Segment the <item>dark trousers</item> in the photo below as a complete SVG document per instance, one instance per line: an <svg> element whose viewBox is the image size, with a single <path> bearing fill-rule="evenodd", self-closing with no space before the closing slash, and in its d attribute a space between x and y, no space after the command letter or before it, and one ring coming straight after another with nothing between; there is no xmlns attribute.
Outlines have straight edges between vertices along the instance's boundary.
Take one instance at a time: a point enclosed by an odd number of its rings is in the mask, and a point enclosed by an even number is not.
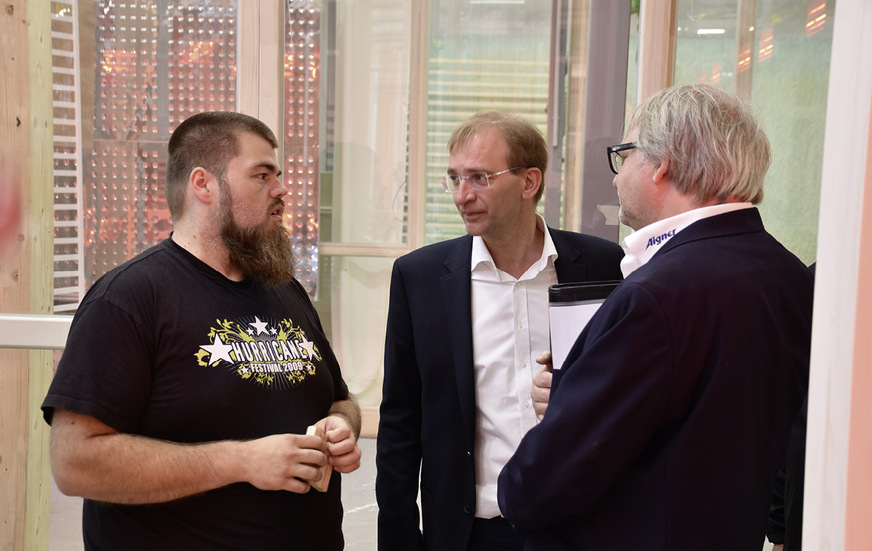
<svg viewBox="0 0 872 551"><path fill-rule="evenodd" d="M505 518L497 517L490 519L475 518L469 544L468 551L522 551L524 546L524 538L520 533L516 532Z"/></svg>

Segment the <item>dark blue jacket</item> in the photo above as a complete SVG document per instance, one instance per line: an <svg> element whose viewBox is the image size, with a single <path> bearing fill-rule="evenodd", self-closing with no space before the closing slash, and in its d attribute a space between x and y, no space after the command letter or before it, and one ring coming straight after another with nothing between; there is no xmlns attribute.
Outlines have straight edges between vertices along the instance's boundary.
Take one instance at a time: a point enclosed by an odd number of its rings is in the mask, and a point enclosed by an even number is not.
<svg viewBox="0 0 872 551"><path fill-rule="evenodd" d="M476 408L474 382L470 278L472 239L469 235L424 247L397 259L392 274L386 340L384 381L377 446L377 469L376 492L379 508L379 551L460 550L466 549L475 513L474 446ZM619 263L623 253L618 245L595 237L551 229L551 234L558 256L555 266L559 282L610 280L620 279ZM417 502L420 481L424 537L420 532Z"/></svg>
<svg viewBox="0 0 872 551"><path fill-rule="evenodd" d="M498 497L502 513L517 526L528 529L527 551L641 549L653 551L714 550L759 550L762 546L775 473L784 459L790 424L807 389L813 284L807 268L765 231L757 209L746 209L700 220L675 235L650 261L623 281L601 307L574 345L563 369L555 372L550 403L543 421L529 432L499 477Z"/></svg>

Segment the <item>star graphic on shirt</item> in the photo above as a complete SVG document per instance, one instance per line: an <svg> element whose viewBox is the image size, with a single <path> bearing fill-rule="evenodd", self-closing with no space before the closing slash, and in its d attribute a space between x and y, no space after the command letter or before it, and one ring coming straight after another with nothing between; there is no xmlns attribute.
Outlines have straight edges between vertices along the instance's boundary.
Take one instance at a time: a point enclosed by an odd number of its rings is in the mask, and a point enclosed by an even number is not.
<svg viewBox="0 0 872 551"><path fill-rule="evenodd" d="M219 360L224 360L229 363L233 363L233 359L229 356L232 349L231 345L226 344L221 341L220 335L216 334L212 345L200 345L201 348L207 351L210 355L210 359L207 363L207 365L217 362Z"/></svg>
<svg viewBox="0 0 872 551"><path fill-rule="evenodd" d="M255 317L256 322L248 324L256 329L259 336L262 333L268 333L267 328L268 324L267 322L263 322L257 317Z"/></svg>
<svg viewBox="0 0 872 551"><path fill-rule="evenodd" d="M314 343L311 341L305 340L307 341L300 341L299 346L305 349L307 353L309 358L313 358L314 354Z"/></svg>

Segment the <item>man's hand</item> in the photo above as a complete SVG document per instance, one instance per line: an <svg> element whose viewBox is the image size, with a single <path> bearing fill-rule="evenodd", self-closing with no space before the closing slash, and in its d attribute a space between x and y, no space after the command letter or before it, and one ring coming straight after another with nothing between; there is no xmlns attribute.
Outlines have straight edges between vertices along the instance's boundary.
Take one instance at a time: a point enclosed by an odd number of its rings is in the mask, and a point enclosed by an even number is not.
<svg viewBox="0 0 872 551"><path fill-rule="evenodd" d="M349 419L343 414L332 414L318 422L315 426L319 426L325 431L327 438L327 450L330 463L337 472L344 473L350 473L360 468L361 451L357 443L357 439Z"/></svg>
<svg viewBox="0 0 872 551"><path fill-rule="evenodd" d="M319 468L327 464L329 452L328 445L317 435L278 434L243 443L248 447L245 456L247 460L245 479L254 486L262 490L282 490L298 493L306 493L311 489L308 480L315 480L320 477Z"/></svg>
<svg viewBox="0 0 872 551"><path fill-rule="evenodd" d="M539 355L536 359L537 363L545 367L533 375L533 386L531 392L531 397L533 401L534 410L539 420L543 419L546 410L550 399L552 375L551 353L546 351Z"/></svg>

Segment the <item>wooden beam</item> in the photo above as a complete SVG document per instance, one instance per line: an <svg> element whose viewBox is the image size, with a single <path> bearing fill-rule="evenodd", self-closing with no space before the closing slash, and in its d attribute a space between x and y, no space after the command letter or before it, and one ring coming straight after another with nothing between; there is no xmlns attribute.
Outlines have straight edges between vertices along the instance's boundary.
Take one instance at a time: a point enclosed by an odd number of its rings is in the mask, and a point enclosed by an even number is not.
<svg viewBox="0 0 872 551"><path fill-rule="evenodd" d="M409 101L411 108L409 114L409 154L408 199L409 224L408 231L408 247L413 250L424 245L424 224L425 200L427 184L426 177L426 164L427 106L429 54L429 17L430 1L413 2L411 13L412 17L410 82Z"/></svg>
<svg viewBox="0 0 872 551"><path fill-rule="evenodd" d="M8 208L19 221L15 226L8 229L11 235L0 252L0 311L26 311L29 303L29 288L28 265L29 247L24 228L24 213L29 202L29 191L23 184L29 169L21 162L28 157L25 144L29 144L29 116L27 90L27 31L25 6L18 2L5 5L0 18L0 71L4 76L0 85L0 124L3 128L0 143L0 184L7 189L13 203ZM0 519L0 549L24 549L25 522L26 462L23 437L26 433L27 389L27 376L28 355L26 351L0 351L0 456L4 460L0 473Z"/></svg>
<svg viewBox="0 0 872 551"><path fill-rule="evenodd" d="M18 199L15 211L19 221L0 253L0 312L50 314L52 301L52 213L53 209L51 29L50 3L40 0L20 0L5 3L0 16L0 69L4 77L0 87L0 184ZM0 549L48 549L50 485L48 454L48 428L41 418L39 407L51 376L51 351L1 350L0 355L0 455L3 467L0 471Z"/></svg>
<svg viewBox="0 0 872 551"><path fill-rule="evenodd" d="M259 116L259 103L260 65L259 60L260 40L243 40L237 39L237 111L255 117ZM259 12L260 2L256 0L240 3L237 17L238 37L259 36L260 17ZM273 132L278 132L277 127Z"/></svg>
<svg viewBox="0 0 872 551"><path fill-rule="evenodd" d="M285 18L284 5L280 0L254 0L239 3L238 12L238 37L257 37L256 40L237 40L237 84L239 92L237 98L237 111L257 118L266 124L274 132L281 143L283 117L282 110L284 39L283 35Z"/></svg>
<svg viewBox="0 0 872 551"><path fill-rule="evenodd" d="M638 93L636 106L656 92L673 84L675 59L676 35L677 0L645 0L640 4L639 71Z"/></svg>
<svg viewBox="0 0 872 551"><path fill-rule="evenodd" d="M566 157L564 192L564 203L565 210L563 228L577 232L581 230L582 166L584 147L584 108L586 100L586 91L590 0L573 0L570 11L571 17L569 24L569 50L567 118Z"/></svg>
<svg viewBox="0 0 872 551"><path fill-rule="evenodd" d="M258 14L259 26L258 40L254 41L259 45L258 57L257 62L259 66L258 97L258 112L257 117L272 129L281 143L283 131L283 115L282 108L284 84L284 38L285 8L283 0L260 0L260 9ZM247 42L243 39L238 42Z"/></svg>
<svg viewBox="0 0 872 551"><path fill-rule="evenodd" d="M51 314L53 302L53 259L54 255L53 232L54 189L53 182L53 120L51 4L40 0L27 0L28 93L30 118L29 162L29 178L25 182L30 191L28 235L30 244L30 273L29 312L35 314ZM25 539L24 550L47 550L49 545L50 504L51 486L49 452L49 428L42 417L40 406L51 382L53 353L46 350L30 350L27 376L21 383L26 383L27 409L25 433L26 445Z"/></svg>

